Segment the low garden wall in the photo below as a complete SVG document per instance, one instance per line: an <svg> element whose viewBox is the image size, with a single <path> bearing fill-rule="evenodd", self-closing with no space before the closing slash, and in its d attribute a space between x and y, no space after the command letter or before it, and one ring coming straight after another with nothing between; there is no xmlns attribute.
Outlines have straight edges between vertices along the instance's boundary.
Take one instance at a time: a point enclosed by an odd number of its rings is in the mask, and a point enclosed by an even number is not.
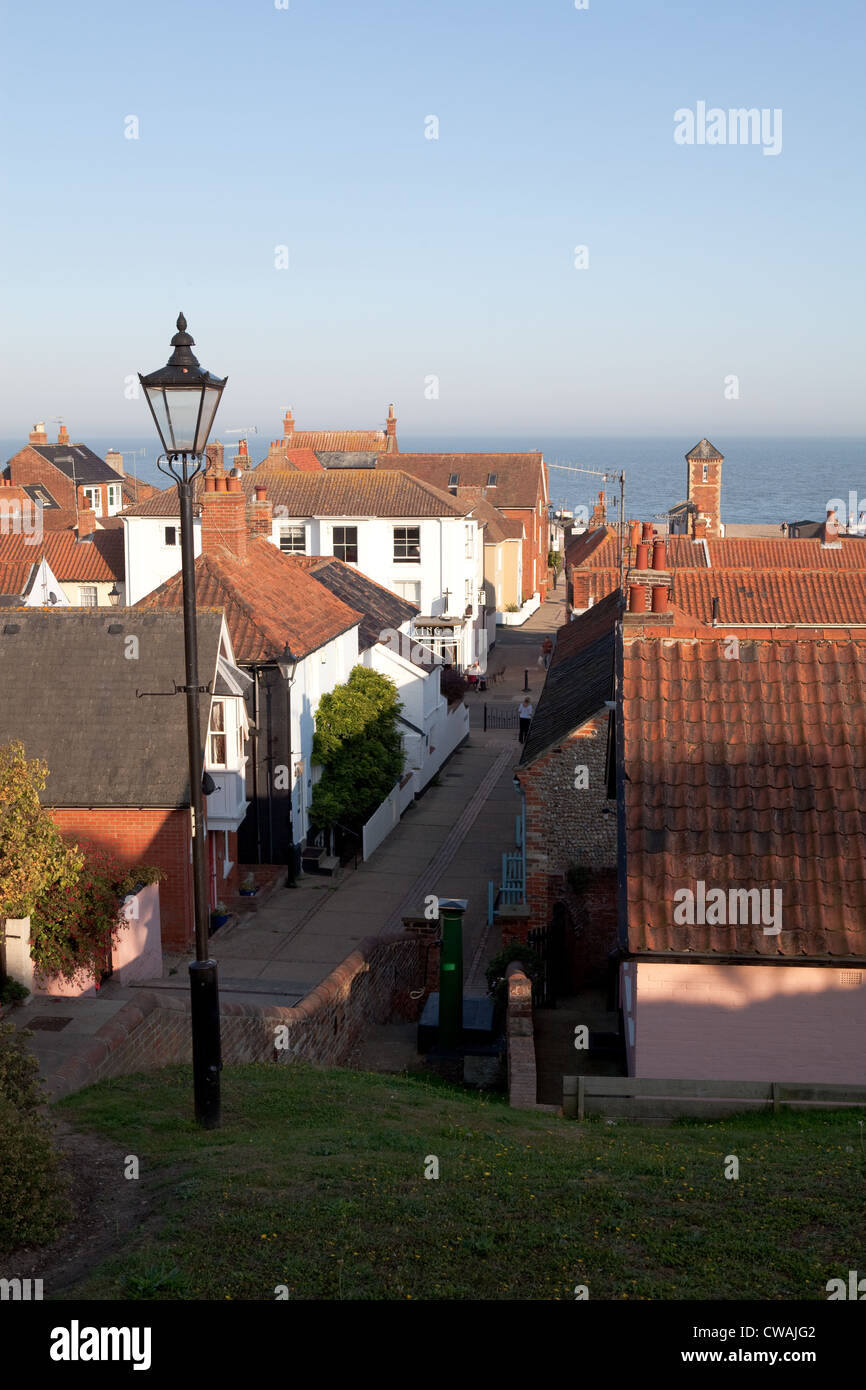
<svg viewBox="0 0 866 1390"><path fill-rule="evenodd" d="M222 1063L309 1061L323 1065L344 1064L367 1025L397 1018L417 1019L421 1001L410 996L421 987L425 950L420 938L401 934L368 938L296 1007L258 1006L221 1002ZM55 1075L50 1089L54 1098L82 1088L104 1078L157 1069L169 1064L191 1062L190 1012L188 996L155 990L143 991L88 1040L80 1055L64 1064Z"/></svg>

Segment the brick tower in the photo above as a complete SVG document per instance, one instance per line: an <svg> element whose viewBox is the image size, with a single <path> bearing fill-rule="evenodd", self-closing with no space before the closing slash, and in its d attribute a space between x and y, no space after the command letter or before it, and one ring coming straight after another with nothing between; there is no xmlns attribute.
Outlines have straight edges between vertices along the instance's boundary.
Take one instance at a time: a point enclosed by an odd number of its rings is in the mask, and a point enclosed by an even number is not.
<svg viewBox="0 0 866 1390"><path fill-rule="evenodd" d="M695 504L696 510L692 520L692 533L694 538L719 538L723 533L721 523L721 479L723 456L705 437L685 457L687 464L687 499Z"/></svg>

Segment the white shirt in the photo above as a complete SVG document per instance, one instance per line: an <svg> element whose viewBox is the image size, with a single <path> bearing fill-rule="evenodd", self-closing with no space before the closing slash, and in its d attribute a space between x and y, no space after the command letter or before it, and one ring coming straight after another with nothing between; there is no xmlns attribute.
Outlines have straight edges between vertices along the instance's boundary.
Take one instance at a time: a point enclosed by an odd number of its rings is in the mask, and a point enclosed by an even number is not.
<svg viewBox="0 0 866 1390"><path fill-rule="evenodd" d="M518 713L520 718L531 718L534 712L531 703L526 705L522 704L519 707Z"/></svg>

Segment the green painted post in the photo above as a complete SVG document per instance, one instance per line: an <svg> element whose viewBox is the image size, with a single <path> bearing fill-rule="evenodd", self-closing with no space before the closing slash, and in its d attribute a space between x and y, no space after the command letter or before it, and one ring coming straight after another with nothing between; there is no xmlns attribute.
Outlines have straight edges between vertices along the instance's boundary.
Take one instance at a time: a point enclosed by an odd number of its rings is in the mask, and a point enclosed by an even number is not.
<svg viewBox="0 0 866 1390"><path fill-rule="evenodd" d="M440 899L438 903L442 935L442 944L440 964L439 1015L439 1031L438 1040L440 1048L451 1050L458 1048L462 1039L463 1005L463 962L462 917L468 905L468 900Z"/></svg>

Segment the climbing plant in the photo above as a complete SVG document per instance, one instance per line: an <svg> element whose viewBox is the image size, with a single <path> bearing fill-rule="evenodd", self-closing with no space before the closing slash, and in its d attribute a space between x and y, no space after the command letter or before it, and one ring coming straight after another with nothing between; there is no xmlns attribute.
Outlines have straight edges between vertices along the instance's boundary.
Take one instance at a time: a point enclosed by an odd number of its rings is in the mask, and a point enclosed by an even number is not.
<svg viewBox="0 0 866 1390"><path fill-rule="evenodd" d="M322 766L322 775L313 790L310 817L314 829L325 828L337 822L354 829L363 825L389 794L403 770L404 760L402 740L398 725L400 705L396 684L388 678L360 665L353 668L348 681L322 696L317 712L312 754L313 762Z"/></svg>

